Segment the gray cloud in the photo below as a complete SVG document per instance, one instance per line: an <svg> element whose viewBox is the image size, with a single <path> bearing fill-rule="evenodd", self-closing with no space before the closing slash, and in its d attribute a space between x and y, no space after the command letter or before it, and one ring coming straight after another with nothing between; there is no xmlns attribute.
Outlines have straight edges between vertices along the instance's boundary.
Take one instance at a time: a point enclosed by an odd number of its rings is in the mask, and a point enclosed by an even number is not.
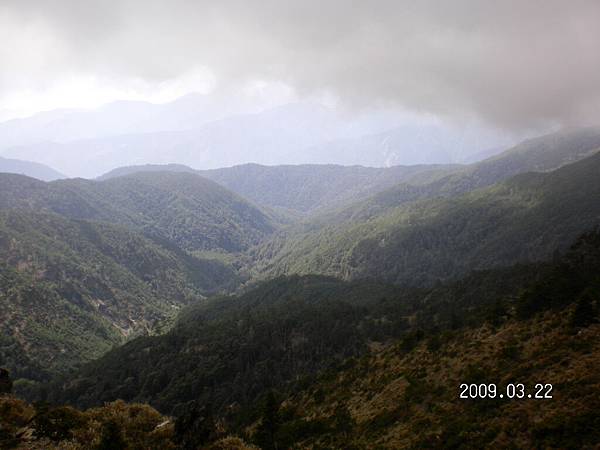
<svg viewBox="0 0 600 450"><path fill-rule="evenodd" d="M567 124L588 122L600 119L600 1L555 0L517 1L423 1L273 0L253 1L235 0L207 1L105 0L101 2L70 0L4 0L0 5L0 26L4 25L4 49L0 49L0 90L7 91L25 83L37 85L70 73L91 73L113 78L138 77L157 82L167 80L197 66L205 66L214 72L222 86L252 79L285 81L302 93L330 91L353 104L389 103L453 118L476 117L506 128L521 128L547 121ZM16 42L6 43L8 32L15 34Z"/></svg>

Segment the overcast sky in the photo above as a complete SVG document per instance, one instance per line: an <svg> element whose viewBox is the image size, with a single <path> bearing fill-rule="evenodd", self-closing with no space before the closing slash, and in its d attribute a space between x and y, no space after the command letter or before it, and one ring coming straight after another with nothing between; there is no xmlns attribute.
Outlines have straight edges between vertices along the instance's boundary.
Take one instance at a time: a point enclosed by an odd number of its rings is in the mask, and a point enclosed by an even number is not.
<svg viewBox="0 0 600 450"><path fill-rule="evenodd" d="M301 98L308 95L334 97L353 107L387 104L458 120L476 118L507 129L519 129L550 122L562 124L594 123L600 116L600 1L589 0L452 1L244 0L194 1L182 0L0 0L0 111L32 111L62 106L90 106L120 98L134 98L161 102L191 91L209 92L214 89L248 89L275 84L289 86Z"/></svg>

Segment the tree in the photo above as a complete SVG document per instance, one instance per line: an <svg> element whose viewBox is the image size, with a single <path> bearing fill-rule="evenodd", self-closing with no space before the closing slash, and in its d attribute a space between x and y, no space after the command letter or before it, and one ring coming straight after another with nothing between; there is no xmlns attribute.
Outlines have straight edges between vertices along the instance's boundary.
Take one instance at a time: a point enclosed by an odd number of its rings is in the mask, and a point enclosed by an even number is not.
<svg viewBox="0 0 600 450"><path fill-rule="evenodd" d="M85 422L81 412L71 407L67 406L50 407L47 403L40 402L36 404L36 414L34 418L34 425L36 437L51 439L56 442L72 438L72 430L83 426Z"/></svg>
<svg viewBox="0 0 600 450"><path fill-rule="evenodd" d="M176 440L179 447L185 450L194 450L208 443L216 437L216 427L214 418L212 412L212 405L208 404L200 406L195 402L192 402L175 421L175 430Z"/></svg>
<svg viewBox="0 0 600 450"><path fill-rule="evenodd" d="M276 434L281 424L281 419L279 413L279 404L272 390L267 393L262 408L262 421L257 431L255 438L257 444L265 450L273 450L278 448L276 438Z"/></svg>
<svg viewBox="0 0 600 450"><path fill-rule="evenodd" d="M0 368L0 395L3 394L10 394L12 391L13 383L10 377L9 371L3 368Z"/></svg>
<svg viewBox="0 0 600 450"><path fill-rule="evenodd" d="M592 301L591 296L588 292L584 292L577 301L574 309L570 318L570 323L573 328L584 328L596 322L596 312Z"/></svg>
<svg viewBox="0 0 600 450"><path fill-rule="evenodd" d="M110 420L103 424L101 434L101 438L96 450L125 450L128 446L123 436L123 434L118 424L114 420Z"/></svg>
<svg viewBox="0 0 600 450"><path fill-rule="evenodd" d="M338 405L335 410L333 416L333 420L336 431L342 434L346 438L348 437L355 425L354 421L348 409L345 405Z"/></svg>

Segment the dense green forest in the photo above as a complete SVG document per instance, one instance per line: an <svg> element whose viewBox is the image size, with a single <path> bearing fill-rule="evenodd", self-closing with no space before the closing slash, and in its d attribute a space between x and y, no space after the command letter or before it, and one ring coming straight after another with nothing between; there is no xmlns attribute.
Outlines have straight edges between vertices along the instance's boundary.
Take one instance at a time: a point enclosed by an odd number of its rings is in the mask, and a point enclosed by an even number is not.
<svg viewBox="0 0 600 450"><path fill-rule="evenodd" d="M375 194L403 182L411 184L423 184L441 178L462 168L460 165L430 165L396 166L380 168L357 166L323 165L293 165L265 166L257 164L245 164L226 168L207 170L195 170L189 167L175 164L159 165L144 165L119 168L102 175L98 180L103 180L140 173L168 171L179 173L196 173L221 185L258 204L280 211L297 218L306 215L313 215L366 199Z"/></svg>
<svg viewBox="0 0 600 450"><path fill-rule="evenodd" d="M174 242L183 249L191 251L216 251L229 253L242 251L257 243L274 231L277 225L273 217L217 184L194 174L163 172L159 173L140 173L103 181L93 181L81 179L60 180L48 183L18 175L0 174L0 209L11 208L26 208L51 211L70 218L107 222L158 234Z"/></svg>
<svg viewBox="0 0 600 450"><path fill-rule="evenodd" d="M0 352L4 366L10 367L16 376L36 380L46 379L50 373L66 371L75 364L94 358L131 335L149 332L158 322L174 316L178 308L202 297L235 286L237 275L228 267L214 260L203 260L189 255L170 242L113 225L65 218L51 213L40 213L24 210L0 210L0 299L3 305Z"/></svg>
<svg viewBox="0 0 600 450"><path fill-rule="evenodd" d="M577 235L597 224L600 213L600 153L548 173L525 173L490 187L449 198L438 198L413 202L397 207L387 208L384 213L364 219L359 217L337 224L321 226L308 226L300 233L284 232L254 250L254 271L263 276L297 273L302 274L317 273L350 279L375 278L389 282L422 285L465 275L471 270L509 265L521 261L535 261L549 258L555 250L564 250Z"/></svg>
<svg viewBox="0 0 600 450"><path fill-rule="evenodd" d="M517 433L532 446L568 447L593 443L598 431L586 420L598 405L592 389L598 385L598 322L600 283L600 230L581 236L566 255L551 262L475 273L459 282L418 290L378 284L353 283L313 276L276 279L236 298L218 298L184 309L175 327L163 336L137 338L51 386L47 399L90 406L117 399L148 402L162 411L183 418L196 408L210 408L212 421L219 421L229 434L237 434L266 448L287 448L295 442L309 441L330 448L349 448L380 440L384 448L397 448L410 441L413 447L445 447L444 435L452 436L456 445L477 442L484 446L508 439L502 433ZM566 404L521 402L527 407L493 401L455 403L459 382L491 382L490 377L499 382L513 379L526 383L545 380L554 383L557 397ZM524 426L540 414L555 417L576 406L567 424L549 422L528 428ZM523 425L514 430L513 419L492 426L491 422L501 409L511 416L522 414ZM453 435L453 430L464 426L464 435ZM267 413L277 417L269 426ZM274 428L265 437L266 425ZM373 397L382 394L379 404Z"/></svg>
<svg viewBox="0 0 600 450"><path fill-rule="evenodd" d="M0 299L3 305L0 345L0 365L9 368L15 377L23 379L19 387L27 390L26 380L41 381L98 356L135 335L153 333L170 323L181 306L201 299L211 294L236 289L244 275L237 270L235 255L269 235L277 225L268 214L212 182L195 175L182 176L170 173L140 174L103 182L96 182L79 179L46 183L20 175L0 174Z"/></svg>

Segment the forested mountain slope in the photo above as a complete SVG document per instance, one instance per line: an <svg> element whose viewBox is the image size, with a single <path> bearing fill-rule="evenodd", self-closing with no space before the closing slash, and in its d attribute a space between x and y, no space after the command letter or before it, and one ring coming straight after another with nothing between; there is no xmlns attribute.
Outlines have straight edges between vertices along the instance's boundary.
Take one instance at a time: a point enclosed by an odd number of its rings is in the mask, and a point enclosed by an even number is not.
<svg viewBox="0 0 600 450"><path fill-rule="evenodd" d="M49 183L16 174L0 174L0 297L2 301L0 356L0 365L11 369L17 378L40 380L94 358L133 335L153 332L157 322L174 317L179 307L214 293L233 290L240 284L240 276L231 264L227 265L212 254L236 254L261 241L275 229L276 224L271 216L213 182L194 174L161 173L130 175L101 182L78 179L63 180ZM205 252L210 259L200 257Z"/></svg>
<svg viewBox="0 0 600 450"><path fill-rule="evenodd" d="M517 174L528 172L545 172L554 170L592 155L600 150L600 128L585 128L558 132L527 140L516 146L486 160L465 166L461 166L447 174L430 179L420 179L416 184L412 178L389 189L379 192L367 199L345 207L341 206L336 210L322 213L320 217L313 219L309 225L314 227L323 223L338 223L344 221L356 221L365 220L385 213L391 209L414 201L432 198L450 198L503 181Z"/></svg>
<svg viewBox="0 0 600 450"><path fill-rule="evenodd" d="M380 214L388 208L418 199L457 195L501 181L519 173L530 171L549 171L591 155L600 148L600 129L586 128L559 132L528 140L496 156L477 163L464 166L458 165L430 165L396 166L384 168L330 165L295 165L265 166L257 164L247 164L212 170L200 170L195 172L220 184L257 204L298 214L324 215L328 220L337 220ZM100 180L142 172L170 171L175 172L194 172L192 168L176 164L123 167L104 174Z"/></svg>
<svg viewBox="0 0 600 450"><path fill-rule="evenodd" d="M498 298L480 318L469 316L470 325L432 328L409 335L396 342L372 347L371 353L348 363L340 371L324 373L315 383L290 394L279 395L269 409L263 409L262 419L274 423L273 440L279 448L294 444L301 448L384 448L388 449L511 448L594 448L600 438L596 417L600 402L597 393L600 388L600 234L596 233L582 238L567 257L540 272L539 278L521 296ZM489 398L470 398L458 397L464 390L462 383L476 385ZM507 386L515 384L514 394Z"/></svg>
<svg viewBox="0 0 600 450"><path fill-rule="evenodd" d="M563 250L577 235L600 222L600 152L592 156L549 173L526 173L485 189L477 190L460 196L411 202L395 208L386 208L385 213L374 216L359 217L336 224L310 228L300 233L282 233L256 250L257 271L264 276L294 273L317 273L342 277L346 279L373 278L390 282L422 285L463 275L471 270L509 265L519 261L534 261L548 258L555 250Z"/></svg>
<svg viewBox="0 0 600 450"><path fill-rule="evenodd" d="M525 270L521 267L475 274L460 282L431 289L404 288L375 282L348 282L313 275L282 277L262 283L250 291L237 296L214 298L181 311L177 324L167 334L136 339L113 351L53 387L55 399L89 406L114 399L149 402L165 412L175 412L192 398L200 404L209 402L216 412L225 414L229 405L238 403L244 408L250 407L261 392L336 366L346 358L360 355L367 351L369 342L399 338L411 330L413 326L424 327L468 321L477 317L479 307L516 292L534 280L539 270L538 266Z"/></svg>
<svg viewBox="0 0 600 450"><path fill-rule="evenodd" d="M442 447L449 442L498 445L514 434L531 446L580 447L595 440L598 430L584 429L598 404L594 389L598 386L598 302L600 251L600 233L591 231L579 239L566 256L547 263L475 273L459 282L420 291L370 283L349 283L315 276L282 278L264 284L240 297L215 299L184 311L176 327L164 336L139 338L113 351L51 389L51 398L89 406L116 398L149 401L163 411L186 415L191 403L201 410L193 419L240 434L266 448L287 448L297 443L337 448L351 448L375 442L386 448ZM555 401L520 400L457 402L459 382L522 383L554 383ZM497 423L492 419L508 415L513 419ZM556 421L569 409L568 422ZM540 414L549 420L538 421Z"/></svg>
<svg viewBox="0 0 600 450"><path fill-rule="evenodd" d="M150 331L158 321L174 316L180 306L199 300L204 296L233 286L237 276L228 268L217 262L195 258L164 239L140 234L118 226L81 220L72 220L50 213L40 213L24 210L2 210L0 214L0 301L2 305L0 349L0 366L10 368L15 376L37 380L44 379L51 373L68 371L74 365L97 357L114 345L123 342L125 337Z"/></svg>
<svg viewBox="0 0 600 450"><path fill-rule="evenodd" d="M380 168L357 166L316 165L278 166L262 166L255 163L227 168L203 171L199 171L200 174L242 195L258 204L306 214L316 213L338 208L369 197L402 182L420 184L433 181L459 169L459 165L429 165L397 166L386 168Z"/></svg>
<svg viewBox="0 0 600 450"><path fill-rule="evenodd" d="M0 208L21 208L26 207L36 210L47 210L72 218L108 222L142 230L150 230L171 240L184 249L190 251L211 250L225 252L239 252L257 243L274 231L276 225L269 215L238 196L215 183L194 174L162 172L158 173L141 173L104 181L94 181L79 179L62 180L46 184L23 176L0 174Z"/></svg>
<svg viewBox="0 0 600 450"><path fill-rule="evenodd" d="M471 165L433 165L397 166L388 168L350 167L331 165L267 166L252 164L196 172L258 204L298 214L311 214L314 218L309 222L308 227L318 226L324 222L357 221L383 214L389 209L420 199L455 196L502 181L517 174L532 171L550 171L589 156L600 149L600 130L596 128L585 128L559 132L528 140L496 156ZM172 164L122 167L104 175L99 179L107 179L139 172L160 171L195 172L187 166Z"/></svg>
<svg viewBox="0 0 600 450"><path fill-rule="evenodd" d="M368 197L403 181L418 184L429 182L455 171L462 166L456 165L421 165L380 168L357 166L321 165L316 164L267 166L256 164L247 164L212 170L195 170L186 166L175 164L166 165L147 165L123 167L110 171L97 179L102 180L143 172L171 171L196 173L217 183L260 205L302 215L339 207Z"/></svg>

